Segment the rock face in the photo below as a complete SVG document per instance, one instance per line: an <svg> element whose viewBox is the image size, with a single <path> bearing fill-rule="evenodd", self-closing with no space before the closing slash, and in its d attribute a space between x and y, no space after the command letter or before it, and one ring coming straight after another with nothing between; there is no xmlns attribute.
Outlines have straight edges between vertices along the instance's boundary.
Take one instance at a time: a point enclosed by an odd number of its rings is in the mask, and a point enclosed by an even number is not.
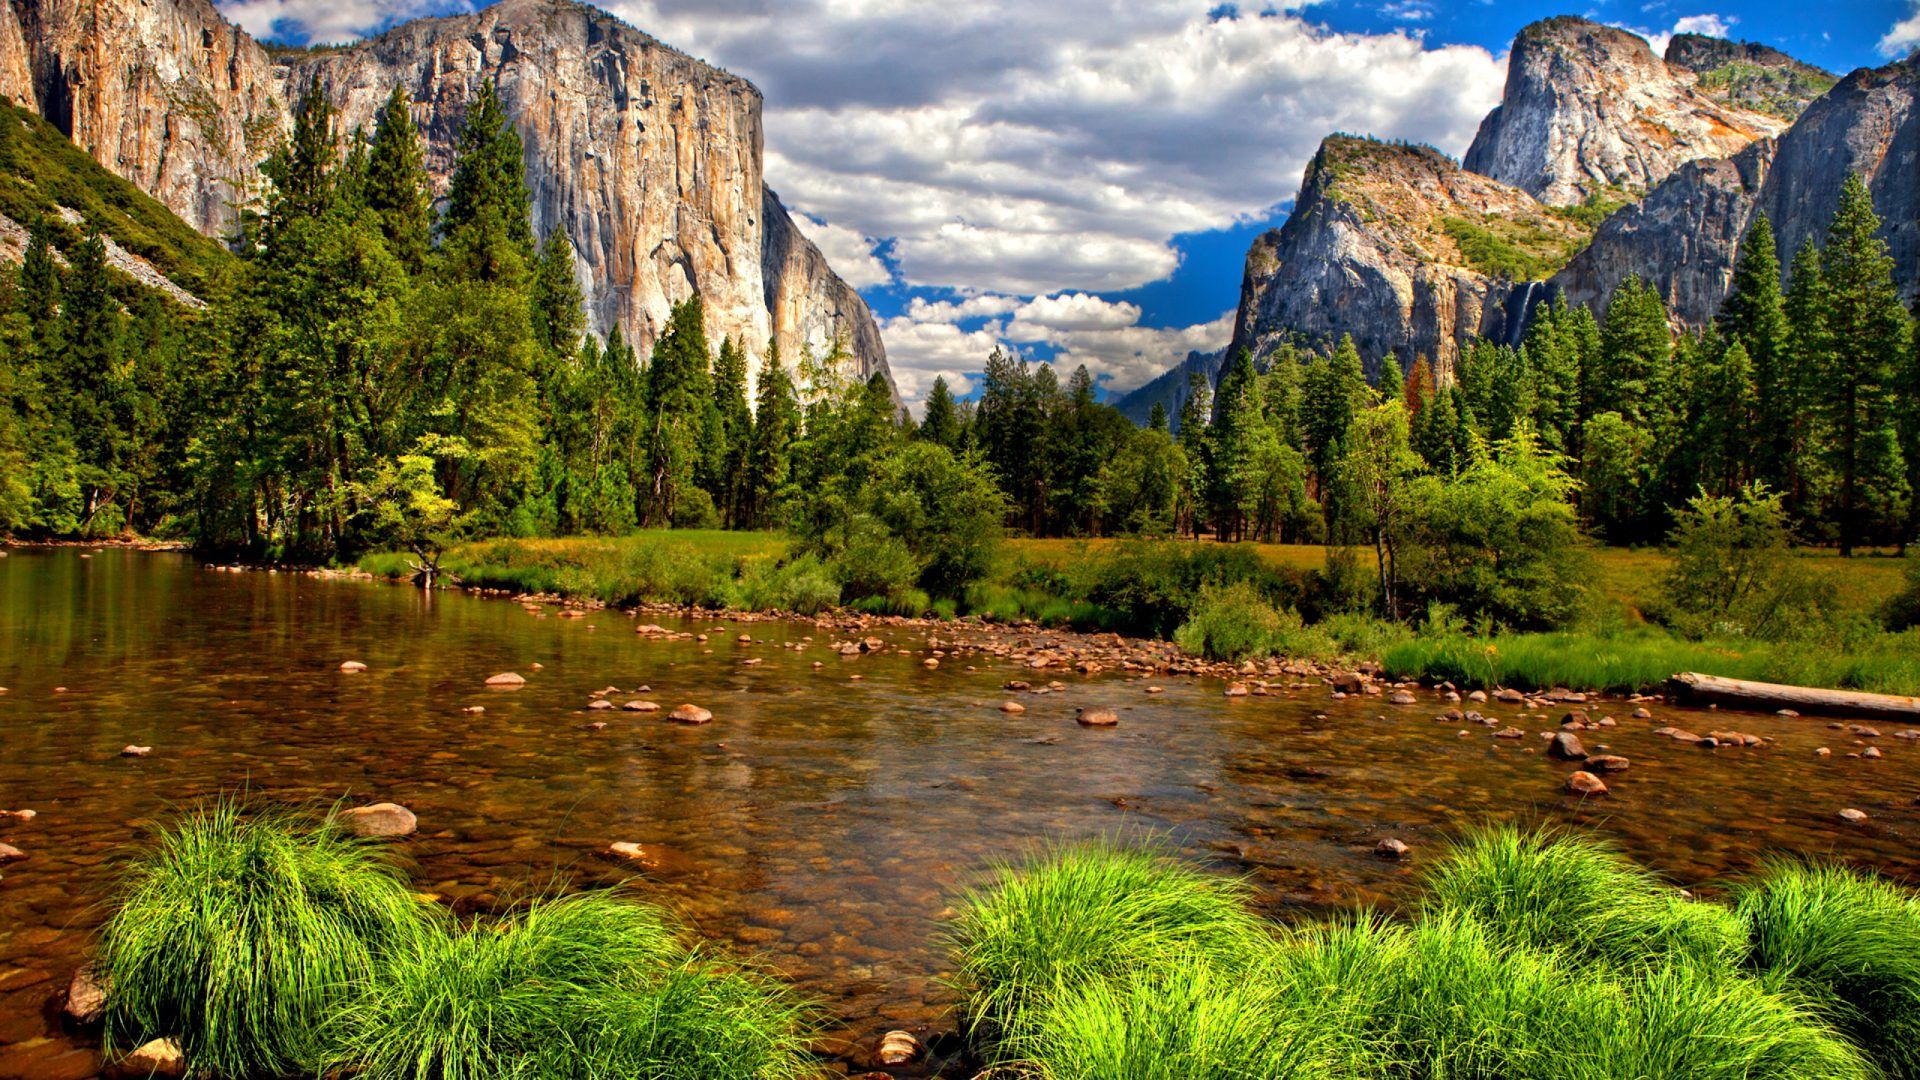
<svg viewBox="0 0 1920 1080"><path fill-rule="evenodd" d="M1424 353L1440 370L1449 370L1461 343L1473 336L1502 336L1511 283L1475 264L1466 247L1476 236L1491 235L1549 266L1559 264L1586 239L1584 225L1553 213L1524 191L1468 171L1434 149L1335 136L1326 139L1307 171L1294 210L1282 227L1257 239L1247 259L1231 355L1245 347L1261 358L1289 339L1320 346L1350 333L1371 374L1389 353L1408 363Z"/></svg>
<svg viewBox="0 0 1920 1080"><path fill-rule="evenodd" d="M1677 34L1671 38L1663 57L1669 65L1696 73L1696 90L1723 103L1791 121L1838 80L1831 73L1762 44L1730 41L1697 34Z"/></svg>
<svg viewBox="0 0 1920 1080"><path fill-rule="evenodd" d="M1643 191L1660 182L1678 166L1694 159L1728 157L1755 139L1780 134L1786 121L1718 100L1697 88L1699 75L1656 57L1645 40L1628 32L1567 15L1535 23L1522 30L1514 43L1502 102L1484 121L1464 160L1466 168L1520 188L1552 205L1571 205L1613 190Z"/></svg>
<svg viewBox="0 0 1920 1080"><path fill-rule="evenodd" d="M256 188L258 169L289 124L289 104L316 78L340 112L341 129L368 128L393 84L409 90L436 188L444 193L464 115L484 79L493 79L524 142L536 233L564 229L572 241L591 328L602 335L617 326L645 352L662 328L671 305L698 293L705 302L710 336L732 336L757 358L775 338L791 364L806 343L819 349L844 336L862 376L887 371L883 346L868 308L793 224L762 179L761 95L750 83L672 49L598 9L564 0L508 0L471 15L408 22L353 48L273 54L224 20L208 0L20 0L0 12L0 90L37 108L105 166L151 193L205 233L223 232Z"/></svg>
<svg viewBox="0 0 1920 1080"><path fill-rule="evenodd" d="M1177 434L1181 409L1189 395L1191 373L1199 372L1211 383L1217 382L1227 354L1225 350L1202 352L1191 350L1184 361L1113 402L1114 406L1136 424L1144 426L1149 422L1153 406L1157 403L1165 408L1171 430Z"/></svg>

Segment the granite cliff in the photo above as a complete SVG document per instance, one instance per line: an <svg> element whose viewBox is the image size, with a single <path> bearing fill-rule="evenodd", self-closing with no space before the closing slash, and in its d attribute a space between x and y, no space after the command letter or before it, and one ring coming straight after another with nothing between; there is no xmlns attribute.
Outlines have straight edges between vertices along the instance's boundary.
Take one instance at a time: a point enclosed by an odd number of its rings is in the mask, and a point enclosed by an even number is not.
<svg viewBox="0 0 1920 1080"><path fill-rule="evenodd" d="M564 229L572 242L591 327L602 334L616 326L644 348L656 337L672 304L698 292L706 304L710 334L733 336L757 356L773 338L788 357L845 338L863 376L887 370L883 343L863 300L837 276L763 183L761 95L750 83L670 48L598 9L565 0L508 0L469 15L412 21L350 48L270 51L227 22L208 0L16 0L0 7L0 92L37 110L106 167L152 195L203 232L220 234L256 190L258 167L289 124L289 104L317 78L348 128L367 125L395 83L410 92L434 182L444 190L465 111L484 80L493 79L524 142L536 232Z"/></svg>

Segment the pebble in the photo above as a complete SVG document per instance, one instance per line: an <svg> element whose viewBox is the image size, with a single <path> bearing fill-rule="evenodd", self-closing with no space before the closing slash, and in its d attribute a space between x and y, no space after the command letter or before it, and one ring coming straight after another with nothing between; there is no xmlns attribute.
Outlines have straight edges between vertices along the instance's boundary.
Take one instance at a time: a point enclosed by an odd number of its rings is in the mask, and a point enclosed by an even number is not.
<svg viewBox="0 0 1920 1080"><path fill-rule="evenodd" d="M122 757L147 757L152 751L152 746L143 746L128 744L121 749L120 753Z"/></svg>
<svg viewBox="0 0 1920 1080"><path fill-rule="evenodd" d="M364 663L356 660L348 660L343 662L339 666L339 670L344 673L357 673L366 671L368 666Z"/></svg>
<svg viewBox="0 0 1920 1080"><path fill-rule="evenodd" d="M1852 808L1846 808L1839 811L1839 817L1846 822L1853 824L1861 824L1868 820L1868 816L1865 812Z"/></svg>
<svg viewBox="0 0 1920 1080"><path fill-rule="evenodd" d="M481 714L486 711L484 706L477 705L463 707L462 712L468 714Z"/></svg>
<svg viewBox="0 0 1920 1080"><path fill-rule="evenodd" d="M1159 694L1164 692L1164 688L1157 685L1151 685L1146 688L1145 692L1150 695Z"/></svg>
<svg viewBox="0 0 1920 1080"><path fill-rule="evenodd" d="M1000 711L1007 714L1020 714L1026 712L1026 708L1022 703L1011 701L1005 701L999 707Z"/></svg>

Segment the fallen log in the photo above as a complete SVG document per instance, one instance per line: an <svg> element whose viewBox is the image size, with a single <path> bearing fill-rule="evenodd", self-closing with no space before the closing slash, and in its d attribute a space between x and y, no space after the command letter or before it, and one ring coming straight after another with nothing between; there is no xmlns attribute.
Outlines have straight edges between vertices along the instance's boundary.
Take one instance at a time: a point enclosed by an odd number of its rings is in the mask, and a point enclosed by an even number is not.
<svg viewBox="0 0 1920 1080"><path fill-rule="evenodd" d="M1920 698L1794 686L1728 678L1689 672L1675 675L1669 683L1676 696L1691 703L1719 705L1759 711L1792 710L1796 712L1836 716L1895 718L1920 718Z"/></svg>

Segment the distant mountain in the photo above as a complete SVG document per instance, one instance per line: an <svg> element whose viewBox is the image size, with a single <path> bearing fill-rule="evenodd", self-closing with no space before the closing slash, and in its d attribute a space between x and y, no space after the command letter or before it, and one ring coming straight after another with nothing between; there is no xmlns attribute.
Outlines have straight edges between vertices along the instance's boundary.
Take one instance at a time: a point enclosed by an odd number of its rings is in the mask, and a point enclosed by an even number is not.
<svg viewBox="0 0 1920 1080"><path fill-rule="evenodd" d="M1111 402L1118 410L1139 425L1144 426L1149 422L1153 407L1157 403L1164 407L1168 415L1170 429L1178 431L1180 410L1188 399L1191 373L1202 373L1210 383L1216 383L1227 353L1223 350L1202 352L1190 351L1184 360L1140 387Z"/></svg>
<svg viewBox="0 0 1920 1080"><path fill-rule="evenodd" d="M1282 226L1256 239L1247 256L1233 346L1263 356L1286 340L1324 347L1351 334L1371 373L1388 354L1408 363L1423 353L1444 373L1463 342L1475 336L1517 341L1534 306L1555 292L1599 308L1629 272L1660 290L1677 325L1699 328L1712 318L1727 290L1740 245L1757 211L1769 214L1785 253L1822 234L1847 171L1859 171L1872 189L1907 298L1920 291L1920 192L1912 163L1920 158L1920 61L1912 59L1840 79L1765 47L1683 34L1661 59L1636 35L1574 17L1556 17L1523 28L1513 47L1505 93L1459 164L1432 149L1330 135L1307 170L1294 212Z"/></svg>
<svg viewBox="0 0 1920 1080"><path fill-rule="evenodd" d="M210 0L16 0L0 6L0 91L44 118L100 163L211 236L225 233L261 183L258 168L290 127L290 105L315 82L338 110L341 129L368 128L394 85L410 93L431 176L444 195L464 117L483 80L493 80L522 139L536 232L563 229L573 244L590 327L601 334L617 327L644 349L663 330L670 304L700 294L712 338L731 336L755 357L776 340L791 363L805 344L818 348L844 336L858 359L861 376L888 370L878 327L859 295L834 273L762 180L762 95L751 83L671 48L599 9L567 0L505 0L471 13L404 23L373 39L340 49L267 49L225 19Z"/></svg>

